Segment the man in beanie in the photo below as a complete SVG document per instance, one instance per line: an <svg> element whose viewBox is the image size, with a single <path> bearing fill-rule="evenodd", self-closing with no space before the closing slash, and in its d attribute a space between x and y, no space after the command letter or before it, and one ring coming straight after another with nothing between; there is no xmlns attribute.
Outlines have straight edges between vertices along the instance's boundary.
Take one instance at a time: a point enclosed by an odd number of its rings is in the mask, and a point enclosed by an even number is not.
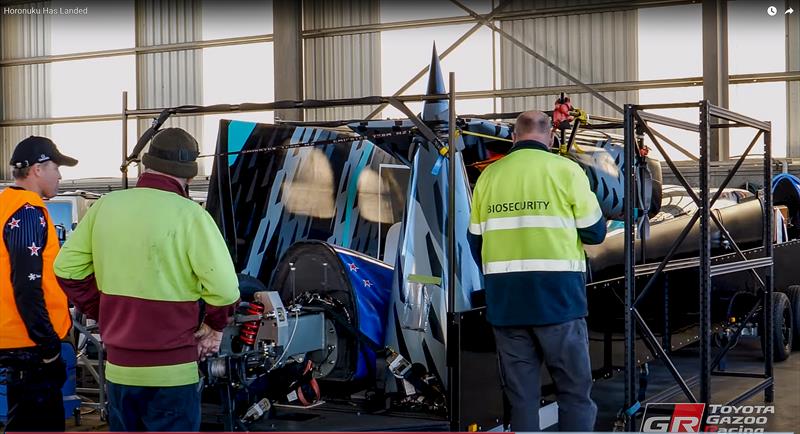
<svg viewBox="0 0 800 434"><path fill-rule="evenodd" d="M9 414L6 428L11 431L64 431L65 417L61 389L66 379L66 366L61 357L61 340L66 337L72 325L66 296L53 275L53 262L59 250L59 242L55 228L43 200L56 196L61 175L58 166L75 166L78 161L60 153L49 138L32 136L17 144L10 161L16 183L0 192L0 221L2 228L0 243L0 368L5 368Z"/></svg>
<svg viewBox="0 0 800 434"><path fill-rule="evenodd" d="M190 134L178 128L167 128L156 134L142 160L146 169L135 188L106 194L92 206L63 247L55 262L55 272L72 302L91 318L98 320L107 354L106 377L108 385L110 431L198 431L200 424L200 397L197 361L218 350L222 331L239 297L237 276L226 245L211 216L188 196L188 183L197 173L198 144ZM201 299L206 303L203 324L198 327Z"/></svg>

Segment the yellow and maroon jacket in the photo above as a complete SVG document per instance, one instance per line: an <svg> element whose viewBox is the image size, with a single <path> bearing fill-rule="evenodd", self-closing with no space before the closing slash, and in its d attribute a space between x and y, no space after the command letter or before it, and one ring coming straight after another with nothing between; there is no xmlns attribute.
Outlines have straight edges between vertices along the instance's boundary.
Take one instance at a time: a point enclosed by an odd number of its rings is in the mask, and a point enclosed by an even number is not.
<svg viewBox="0 0 800 434"><path fill-rule="evenodd" d="M93 205L64 245L55 263L55 272L72 302L90 316L97 319L107 353L106 377L113 383L126 385L164 387L197 383L197 342L193 335L198 326L200 314L200 299L206 303L204 323L217 330L223 329L239 298L238 281L227 247L213 219L202 207L188 198L178 182L166 176L147 173L140 178L136 188L107 194Z"/></svg>

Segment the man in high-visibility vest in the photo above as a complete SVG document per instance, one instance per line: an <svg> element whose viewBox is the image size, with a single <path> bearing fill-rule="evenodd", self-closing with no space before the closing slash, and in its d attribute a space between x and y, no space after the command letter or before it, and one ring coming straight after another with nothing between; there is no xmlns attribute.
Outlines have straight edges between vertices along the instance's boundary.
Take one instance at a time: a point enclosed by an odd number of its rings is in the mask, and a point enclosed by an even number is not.
<svg viewBox="0 0 800 434"><path fill-rule="evenodd" d="M74 166L78 161L61 154L49 138L31 136L17 144L10 161L15 184L0 192L0 221L3 225L0 243L0 367L6 368L8 416L7 431L64 431L65 417L61 389L66 379L66 366L61 357L61 340L66 337L72 325L66 296L53 274L53 263L59 250L59 242L56 231L43 200L57 195L60 178L59 166Z"/></svg>
<svg viewBox="0 0 800 434"><path fill-rule="evenodd" d="M606 224L595 195L583 170L576 163L548 151L553 138L551 120L545 113L533 111L523 113L517 118L513 135L514 145L509 154L486 168L479 178L474 189L469 232L474 258L483 266L488 320L493 325L504 388L511 405L512 431L539 431L540 367L545 363L555 383L559 408L559 428L563 431L593 431L597 408L590 396L592 381L585 317L588 313L585 286L586 265L583 244L600 244L605 238Z"/></svg>

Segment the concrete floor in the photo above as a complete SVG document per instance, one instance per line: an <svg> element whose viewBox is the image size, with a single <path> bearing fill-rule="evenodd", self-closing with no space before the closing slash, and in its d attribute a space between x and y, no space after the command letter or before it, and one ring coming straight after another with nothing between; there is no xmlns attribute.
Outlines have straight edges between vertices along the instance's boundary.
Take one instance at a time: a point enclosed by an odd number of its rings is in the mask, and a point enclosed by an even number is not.
<svg viewBox="0 0 800 434"><path fill-rule="evenodd" d="M278 420L265 421L260 424L259 429L268 430L326 430L330 431L395 430L439 430L446 426L440 422L361 414L341 408L320 411L313 421L296 420L288 413ZM800 431L800 351L796 351L787 361L775 364L775 415L769 415L766 431L779 432L791 432ZM593 397L598 405L597 431L610 431L613 427L617 412L622 405L624 382L622 374L618 373L615 377L597 382L593 390ZM764 368L758 339L743 338L742 342L731 352L727 362L727 370L757 372ZM751 379L712 377L712 403L722 404L743 392L759 381ZM671 376L659 362L650 364L650 378L647 396L651 396L675 384ZM685 378L698 374L698 352L696 348L690 348L674 354L674 362ZM109 428L100 420L97 412L82 415L82 424L77 427L71 419L67 422L67 431L105 431ZM754 405L763 404L763 391L740 405ZM668 402L686 402L685 396L681 394L672 397ZM696 386L693 393L699 393Z"/></svg>
<svg viewBox="0 0 800 434"><path fill-rule="evenodd" d="M788 360L774 364L775 388L775 415L769 415L765 431L780 432L794 432L800 430L800 351L795 351ZM623 403L624 379L621 373L611 379L598 382L594 386L592 395L598 406L598 416L595 431L610 431L613 427L616 415ZM763 372L763 362L758 338L742 338L742 341L728 354L727 369L732 371ZM712 404L724 404L747 390L760 381L755 379L723 377L712 377L711 392ZM650 397L676 384L673 378L662 364L655 362L650 365L650 376L647 397ZM698 352L697 348L690 348L674 354L674 363L685 379L699 373ZM764 405L764 393L761 392L740 405ZM681 393L670 398L667 402L687 402L685 395ZM693 387L694 395L699 395L699 387ZM638 419L636 428L638 429L642 419Z"/></svg>

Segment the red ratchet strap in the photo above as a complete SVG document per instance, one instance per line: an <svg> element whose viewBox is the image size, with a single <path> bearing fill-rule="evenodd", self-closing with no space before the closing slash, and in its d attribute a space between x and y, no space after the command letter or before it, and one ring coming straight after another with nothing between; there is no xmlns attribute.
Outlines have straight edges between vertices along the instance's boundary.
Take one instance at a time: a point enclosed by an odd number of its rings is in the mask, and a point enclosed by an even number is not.
<svg viewBox="0 0 800 434"><path fill-rule="evenodd" d="M312 398L310 402L305 396L302 389L302 385L296 389L298 399L303 406L308 406L318 401L321 396L320 389L316 379L312 377L308 383L314 392L314 396ZM309 374L313 368L313 363L309 360L307 360L303 373L303 375Z"/></svg>

